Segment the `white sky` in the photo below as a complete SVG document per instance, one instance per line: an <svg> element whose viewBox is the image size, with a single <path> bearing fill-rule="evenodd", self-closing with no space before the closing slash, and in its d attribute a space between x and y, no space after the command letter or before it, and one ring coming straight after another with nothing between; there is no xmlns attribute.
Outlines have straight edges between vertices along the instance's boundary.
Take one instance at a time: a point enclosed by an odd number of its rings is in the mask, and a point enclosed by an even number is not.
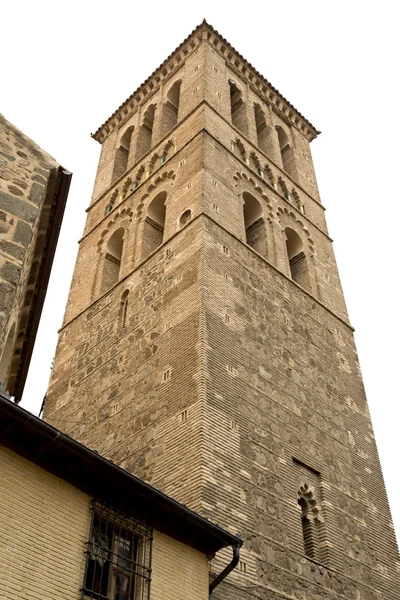
<svg viewBox="0 0 400 600"><path fill-rule="evenodd" d="M356 0L329 2L305 0L242 3L208 1L196 2L153 1L149 2L73 0L63 3L40 0L1 3L0 112L74 174L73 180L32 364L22 405L37 414L46 389L57 337L56 332L61 324L75 258L91 194L100 148L90 135L136 89L204 17L311 122L324 133L311 145L323 204L327 207L327 216L351 321L356 330L356 340L394 522L400 538L400 479L397 472L400 453L398 370L399 308L398 263L399 192L395 178L399 162L399 121L400 93L398 77L400 52L396 1L375 2Z"/></svg>

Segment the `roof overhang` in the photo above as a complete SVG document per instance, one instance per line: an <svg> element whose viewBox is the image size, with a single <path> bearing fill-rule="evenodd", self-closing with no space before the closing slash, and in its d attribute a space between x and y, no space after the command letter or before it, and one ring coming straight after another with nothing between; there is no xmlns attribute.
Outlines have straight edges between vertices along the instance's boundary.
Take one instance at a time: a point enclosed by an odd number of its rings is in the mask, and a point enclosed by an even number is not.
<svg viewBox="0 0 400 600"><path fill-rule="evenodd" d="M242 546L242 540L219 527L150 485L13 403L0 392L0 443L51 473L68 482L91 496L107 503L151 527L176 539L208 555L212 555L223 547L230 546Z"/></svg>

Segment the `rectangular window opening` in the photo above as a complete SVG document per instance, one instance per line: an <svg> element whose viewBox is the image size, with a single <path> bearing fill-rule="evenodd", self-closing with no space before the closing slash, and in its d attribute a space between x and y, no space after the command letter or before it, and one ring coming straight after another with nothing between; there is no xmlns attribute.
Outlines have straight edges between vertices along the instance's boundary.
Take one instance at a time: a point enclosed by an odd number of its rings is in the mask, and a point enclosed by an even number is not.
<svg viewBox="0 0 400 600"><path fill-rule="evenodd" d="M244 573L247 573L247 566L246 562L242 561L239 561L239 570Z"/></svg>
<svg viewBox="0 0 400 600"><path fill-rule="evenodd" d="M86 551L86 561L84 581L81 598L85 599L108 600L149 600L151 574L151 549L153 536L152 529L136 521L132 517L122 514L98 501L94 501L91 529Z"/></svg>
<svg viewBox="0 0 400 600"><path fill-rule="evenodd" d="M164 370L163 377L163 382L167 382L168 381L171 379L171 375L172 371L173 370L169 369L165 371Z"/></svg>
<svg viewBox="0 0 400 600"><path fill-rule="evenodd" d="M227 365L227 371L232 375L237 376L238 374L238 370L234 367L231 365Z"/></svg>

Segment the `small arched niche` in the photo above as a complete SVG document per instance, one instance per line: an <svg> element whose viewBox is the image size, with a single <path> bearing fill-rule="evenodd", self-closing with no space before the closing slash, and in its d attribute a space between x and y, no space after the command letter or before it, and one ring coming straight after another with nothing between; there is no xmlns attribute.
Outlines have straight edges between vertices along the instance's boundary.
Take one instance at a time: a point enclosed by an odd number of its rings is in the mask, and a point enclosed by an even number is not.
<svg viewBox="0 0 400 600"><path fill-rule="evenodd" d="M162 124L162 136L167 135L168 132L177 124L179 116L180 92L182 81L178 80L172 85L167 94L166 102L163 107Z"/></svg>
<svg viewBox="0 0 400 600"><path fill-rule="evenodd" d="M116 152L113 171L113 181L119 178L126 172L128 165L129 156L132 137L134 130L134 125L128 127L122 135L120 139L119 145Z"/></svg>
<svg viewBox="0 0 400 600"><path fill-rule="evenodd" d="M231 118L232 124L244 134L247 135L248 131L246 105L243 100L242 93L233 81L229 81L230 91Z"/></svg>
<svg viewBox="0 0 400 600"><path fill-rule="evenodd" d="M267 257L267 240L265 223L263 217L263 211L260 203L253 195L248 192L243 192L243 207L244 223L246 239L246 243L262 256Z"/></svg>
<svg viewBox="0 0 400 600"><path fill-rule="evenodd" d="M304 252L303 242L297 232L290 228L285 228L286 242L286 247L291 277L293 281L297 283L306 290L310 291L310 281L307 258Z"/></svg>
<svg viewBox="0 0 400 600"><path fill-rule="evenodd" d="M150 255L154 251L163 243L164 231L165 226L166 208L165 204L167 196L167 191L162 191L157 194L149 204L146 217L144 223L142 245L142 257L143 259Z"/></svg>
<svg viewBox="0 0 400 600"><path fill-rule="evenodd" d="M192 213L190 209L186 209L181 215L179 221L179 226L182 227L188 223L191 219L192 217Z"/></svg>
<svg viewBox="0 0 400 600"><path fill-rule="evenodd" d="M151 149L155 113L156 105L152 103L147 109L144 114L142 122L138 134L136 153L136 161L140 159L144 155Z"/></svg>
<svg viewBox="0 0 400 600"><path fill-rule="evenodd" d="M4 386L7 391L7 377L9 369L11 362L14 340L15 334L15 322L10 329L4 346L0 362L0 381Z"/></svg>
<svg viewBox="0 0 400 600"><path fill-rule="evenodd" d="M104 259L102 278L101 293L104 293L119 281L121 263L125 229L122 227L115 231L109 239L107 243Z"/></svg>

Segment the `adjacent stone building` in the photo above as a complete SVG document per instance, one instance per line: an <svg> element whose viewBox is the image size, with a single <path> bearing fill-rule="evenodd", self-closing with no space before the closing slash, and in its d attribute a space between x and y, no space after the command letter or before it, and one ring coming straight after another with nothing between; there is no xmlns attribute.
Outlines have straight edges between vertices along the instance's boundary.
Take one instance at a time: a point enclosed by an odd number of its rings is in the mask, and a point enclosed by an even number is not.
<svg viewBox="0 0 400 600"><path fill-rule="evenodd" d="M25 411L0 394L0 596L3 600L76 600L108 598L112 600L208 600L210 591L209 558L222 548L232 545L235 559L225 569L232 569L237 563L241 540L206 520L152 487ZM210 586L218 585L218 577Z"/></svg>
<svg viewBox="0 0 400 600"><path fill-rule="evenodd" d="M0 115L0 381L11 394L20 400L24 386L41 313L70 183L71 174L15 127Z"/></svg>
<svg viewBox="0 0 400 600"><path fill-rule="evenodd" d="M253 599L396 600L399 589L399 557L353 338L310 153L310 143L319 132L215 30L204 21L93 135L103 148L77 261L48 392L45 420L232 532L242 531L245 540L239 567L215 590L215 598ZM217 572L228 558L220 552L212 568Z"/></svg>

